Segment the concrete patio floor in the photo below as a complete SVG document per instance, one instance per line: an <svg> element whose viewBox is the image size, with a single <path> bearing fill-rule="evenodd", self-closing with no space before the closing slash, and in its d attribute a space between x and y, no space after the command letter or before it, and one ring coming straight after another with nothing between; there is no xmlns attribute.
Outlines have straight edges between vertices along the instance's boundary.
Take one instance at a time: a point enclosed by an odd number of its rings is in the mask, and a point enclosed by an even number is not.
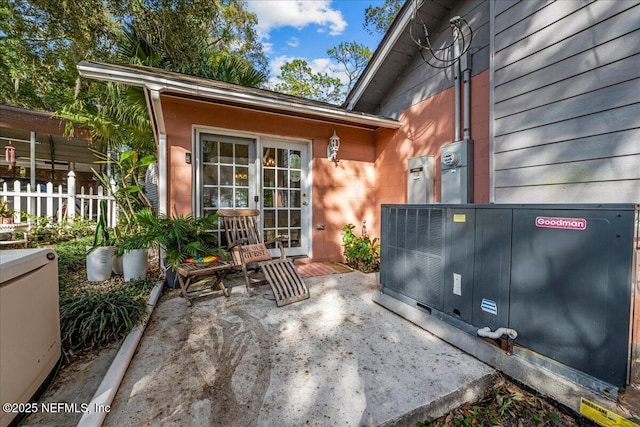
<svg viewBox="0 0 640 427"><path fill-rule="evenodd" d="M490 367L371 301L377 285L375 275L352 272L307 278L311 299L279 308L268 298L271 293L268 286L258 287L250 298L242 286L233 287L230 298L210 297L195 300L191 309L175 291L162 295L104 422L108 426L172 425L251 426L346 426L411 425L430 416L438 416L466 401L475 399L494 381L496 372Z"/></svg>

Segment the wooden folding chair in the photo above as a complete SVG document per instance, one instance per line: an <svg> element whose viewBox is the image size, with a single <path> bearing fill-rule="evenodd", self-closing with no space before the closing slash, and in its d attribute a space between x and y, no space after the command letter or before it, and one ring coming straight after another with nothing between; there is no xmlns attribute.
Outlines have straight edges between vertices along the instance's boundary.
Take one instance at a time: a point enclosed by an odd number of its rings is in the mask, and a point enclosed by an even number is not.
<svg viewBox="0 0 640 427"><path fill-rule="evenodd" d="M273 240L263 241L262 234L258 228L257 219L260 211L251 209L220 209L217 213L223 221L227 242L227 249L231 254L233 262L237 268L242 270L244 275L248 294L251 295L253 287L265 283L269 284L274 294L277 306L281 306L310 298L309 291L299 275L291 259L286 257L283 242L288 240L288 236L279 236ZM272 244L277 244L280 250L280 258L272 259L267 247Z"/></svg>

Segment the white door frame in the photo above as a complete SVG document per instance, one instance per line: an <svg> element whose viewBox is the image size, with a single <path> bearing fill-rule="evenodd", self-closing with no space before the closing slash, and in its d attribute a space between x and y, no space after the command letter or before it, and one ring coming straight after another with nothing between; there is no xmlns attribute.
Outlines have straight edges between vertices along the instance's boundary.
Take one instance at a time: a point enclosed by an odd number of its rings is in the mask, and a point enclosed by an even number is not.
<svg viewBox="0 0 640 427"><path fill-rule="evenodd" d="M192 180L193 184L192 193L192 212L196 215L201 215L203 209L202 196L200 192L202 185L202 168L203 160L201 150L200 139L203 134L212 134L224 136L253 139L255 143L255 160L249 165L250 175L251 196L249 202L249 208L261 210L260 221L263 217L263 185L262 178L263 174L262 159L263 146L272 146L278 148L299 149L303 154L301 161L301 193L307 195L302 198L301 217L301 246L297 248L286 248L287 255L312 257L312 174L312 144L311 140L235 131L222 128L193 125L192 156ZM273 256L279 256L278 252L272 251ZM257 201L253 196L257 196Z"/></svg>
<svg viewBox="0 0 640 427"><path fill-rule="evenodd" d="M287 149L300 150L302 155L300 167L302 171L300 179L301 205L301 214L300 218L301 222L301 238L300 247L287 249L287 255L300 256L312 256L312 171L311 167L312 151L312 145L311 140L306 140L286 138L265 135L260 137L258 141L258 152L262 153L264 147L271 147ZM262 165L260 161L259 194L263 194L263 183L261 182L263 174ZM259 207L262 216L264 215L263 200L260 200ZM271 251L274 256L280 255L275 251ZM261 154L257 157L261 159Z"/></svg>

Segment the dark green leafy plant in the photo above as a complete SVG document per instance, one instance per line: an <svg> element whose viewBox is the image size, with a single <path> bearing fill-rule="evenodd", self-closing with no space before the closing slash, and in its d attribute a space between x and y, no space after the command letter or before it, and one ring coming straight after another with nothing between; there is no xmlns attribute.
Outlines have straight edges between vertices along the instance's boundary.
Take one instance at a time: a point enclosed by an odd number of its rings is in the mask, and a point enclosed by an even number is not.
<svg viewBox="0 0 640 427"><path fill-rule="evenodd" d="M57 242L60 230L59 225L50 218L40 217L33 215L26 215L31 224L31 228L30 232L34 239L41 243L52 243Z"/></svg>
<svg viewBox="0 0 640 427"><path fill-rule="evenodd" d="M68 240L90 236L92 235L95 229L96 222L90 219L77 217L69 219L65 219L60 226L61 229L59 233L60 237L64 240Z"/></svg>
<svg viewBox="0 0 640 427"><path fill-rule="evenodd" d="M212 231L217 227L218 219L217 214L200 217L195 217L191 215L155 216L148 210L143 210L136 215L142 231L137 238L161 247L164 251L168 267L173 268L185 262L186 257L226 256L224 250L217 245L217 237Z"/></svg>
<svg viewBox="0 0 640 427"><path fill-rule="evenodd" d="M105 200L100 200L100 212L98 218L94 235L93 245L93 249L94 249L100 246L111 246L113 243L109 230L107 222L107 205Z"/></svg>
<svg viewBox="0 0 640 427"><path fill-rule="evenodd" d="M158 234L161 230L157 228L157 223L151 209L142 209L134 214L133 220L137 225L139 229L135 232L130 232L125 235L121 235L119 228L114 229L117 237L115 255L122 256L126 250L147 249L160 246L158 240Z"/></svg>
<svg viewBox="0 0 640 427"><path fill-rule="evenodd" d="M58 270L60 289L60 315L62 340L66 352L84 351L108 344L123 337L137 324L142 320L146 312L146 300L151 289L156 283L151 279L138 279L119 285L112 285L108 288L82 287L84 274L79 274L85 266L86 246L92 242L93 237L86 237L69 241L59 242L52 247L58 255Z"/></svg>
<svg viewBox="0 0 640 427"><path fill-rule="evenodd" d="M95 150L91 150L98 159L95 163L109 165L115 169L114 175L110 176L103 172L99 172L92 168L94 175L103 186L112 190L113 196L118 207L119 221L118 225L123 236L140 231L136 219L136 212L146 208L150 209L152 205L144 191L142 183L145 171L156 159L153 155L141 156L137 150L128 150L120 152L115 158ZM112 185L111 180L115 180L115 186Z"/></svg>
<svg viewBox="0 0 640 427"><path fill-rule="evenodd" d="M124 287L105 291L94 290L76 293L68 293L61 295L60 308L61 335L64 348L68 350L89 349L108 344L122 338L137 324L142 320L146 312L146 299L133 288Z"/></svg>
<svg viewBox="0 0 640 427"><path fill-rule="evenodd" d="M379 271L380 265L380 248L378 238L370 239L366 230L366 222L363 222L362 232L360 237L356 236L353 232L355 225L351 224L347 224L341 229L342 233L342 245L344 249L344 255L347 261L347 264L351 267L367 273L377 271Z"/></svg>

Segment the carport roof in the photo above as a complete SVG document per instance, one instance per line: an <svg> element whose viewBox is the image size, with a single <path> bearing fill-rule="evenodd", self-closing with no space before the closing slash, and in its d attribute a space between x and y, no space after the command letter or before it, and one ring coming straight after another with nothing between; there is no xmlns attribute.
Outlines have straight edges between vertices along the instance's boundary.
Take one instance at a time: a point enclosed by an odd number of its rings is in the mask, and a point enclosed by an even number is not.
<svg viewBox="0 0 640 427"><path fill-rule="evenodd" d="M32 131L36 133L36 158L51 161L57 161L92 164L96 157L86 148L89 146L90 136L85 130L74 128L74 137L65 134L65 121L55 117L53 113L36 111L5 105L0 105L0 144L6 145L10 142L16 146L17 158L29 158L29 145Z"/></svg>
<svg viewBox="0 0 640 427"><path fill-rule="evenodd" d="M399 121L381 116L351 111L329 104L267 90L243 86L149 67L82 61L78 66L79 73L83 77L143 87L150 92L175 96L241 107L259 111L274 112L296 117L327 121L373 129L385 128L396 129L402 125Z"/></svg>

